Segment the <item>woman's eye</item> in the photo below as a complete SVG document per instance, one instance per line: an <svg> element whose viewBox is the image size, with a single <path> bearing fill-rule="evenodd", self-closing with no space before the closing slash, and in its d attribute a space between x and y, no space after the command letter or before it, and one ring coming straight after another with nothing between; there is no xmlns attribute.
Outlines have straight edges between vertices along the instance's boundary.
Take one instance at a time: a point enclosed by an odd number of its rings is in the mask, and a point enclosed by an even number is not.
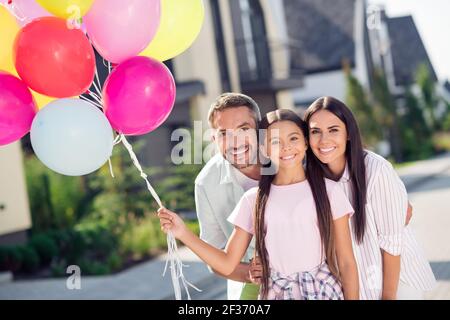
<svg viewBox="0 0 450 320"><path fill-rule="evenodd" d="M333 133L338 132L338 129L332 129L329 131Z"/></svg>
<svg viewBox="0 0 450 320"><path fill-rule="evenodd" d="M320 132L317 130L313 130L312 129L311 134L317 134Z"/></svg>

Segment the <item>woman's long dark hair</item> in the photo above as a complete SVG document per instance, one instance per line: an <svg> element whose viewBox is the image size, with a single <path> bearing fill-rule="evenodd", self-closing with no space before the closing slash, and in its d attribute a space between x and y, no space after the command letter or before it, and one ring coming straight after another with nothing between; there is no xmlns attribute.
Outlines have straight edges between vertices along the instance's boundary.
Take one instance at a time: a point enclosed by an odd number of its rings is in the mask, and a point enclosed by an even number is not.
<svg viewBox="0 0 450 320"><path fill-rule="evenodd" d="M332 97L321 97L312 103L305 112L304 119L308 126L313 115L320 110L326 110L330 112L340 119L345 124L348 136L345 155L352 187L352 200L355 213L353 219L353 229L357 241L361 243L365 234L366 224L366 214L365 207L367 196L366 173L365 160L366 153L364 150L358 125L354 116L349 108L342 102ZM324 164L316 157L311 148L307 150L307 172L316 179L324 175L328 178L336 180L339 178L332 175L327 165ZM308 131L308 142L309 140L309 129Z"/></svg>
<svg viewBox="0 0 450 320"><path fill-rule="evenodd" d="M310 176L307 171L306 176L312 190L316 207L320 233L324 251L329 266L334 275L338 276L332 222L332 217L330 205L323 176ZM271 185L276 174L262 174L259 183L254 213L254 226L256 242L256 252L261 260L262 268L261 296L263 300L267 298L270 273L269 268L269 264L265 241L266 230L265 225L265 208L270 193ZM307 130L307 125L295 112L285 109L280 109L269 113L261 120L259 128L266 131L270 125L280 121L290 121L296 124L302 130L306 144ZM264 139L263 137L260 142L262 144ZM269 162L266 166L270 166Z"/></svg>

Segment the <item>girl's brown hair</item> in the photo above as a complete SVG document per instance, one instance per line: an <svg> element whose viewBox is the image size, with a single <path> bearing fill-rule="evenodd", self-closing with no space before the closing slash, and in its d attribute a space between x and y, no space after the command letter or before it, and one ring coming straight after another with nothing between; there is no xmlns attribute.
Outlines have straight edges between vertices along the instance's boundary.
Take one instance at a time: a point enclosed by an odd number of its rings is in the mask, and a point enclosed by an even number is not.
<svg viewBox="0 0 450 320"><path fill-rule="evenodd" d="M338 277L338 272L336 260L334 238L332 224L332 218L331 209L326 189L325 181L323 175L319 176L315 175L311 176L306 172L307 179L312 191L316 207L320 233L322 242L322 250L324 250L328 265L332 273ZM275 175L266 174L261 176L259 184L254 212L254 226L256 242L256 252L260 259L262 266L261 299L267 299L270 274L268 256L265 241L266 230L265 225L265 208L270 193L271 185L274 179ZM270 125L280 121L290 121L294 123L301 129L306 141L307 135L307 125L295 112L285 109L280 109L271 112L264 116L260 123L259 128L266 131ZM270 162L264 166L271 166ZM262 144L264 139L259 142Z"/></svg>

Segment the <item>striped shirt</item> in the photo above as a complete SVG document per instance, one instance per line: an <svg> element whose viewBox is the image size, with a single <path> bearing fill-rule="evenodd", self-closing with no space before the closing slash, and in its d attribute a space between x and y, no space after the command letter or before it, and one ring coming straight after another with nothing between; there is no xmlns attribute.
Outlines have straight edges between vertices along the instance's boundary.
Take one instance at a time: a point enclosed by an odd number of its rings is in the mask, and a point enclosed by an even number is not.
<svg viewBox="0 0 450 320"><path fill-rule="evenodd" d="M392 255L401 257L400 281L418 290L427 291L434 289L436 281L430 266L422 250L415 239L413 232L409 226L405 226L408 202L406 188L389 162L380 156L368 150L365 158L367 191L366 210L366 223L365 236L359 245L352 230L353 247L358 267L360 287L360 298L372 300L381 299L383 278L382 273L382 250ZM339 182L342 184L344 191L352 203L351 183L347 166Z"/></svg>

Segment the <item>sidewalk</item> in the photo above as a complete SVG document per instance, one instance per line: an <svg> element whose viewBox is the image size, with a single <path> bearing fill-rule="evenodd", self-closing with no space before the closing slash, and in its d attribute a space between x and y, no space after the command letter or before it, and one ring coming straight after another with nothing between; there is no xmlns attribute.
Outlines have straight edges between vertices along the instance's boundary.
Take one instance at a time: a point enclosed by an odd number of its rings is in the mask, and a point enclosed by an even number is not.
<svg viewBox="0 0 450 320"><path fill-rule="evenodd" d="M450 152L449 152L432 159L428 160L419 161L409 166L396 170L400 177L404 183L408 191L412 190L424 183L449 169L450 169Z"/></svg>
<svg viewBox="0 0 450 320"><path fill-rule="evenodd" d="M66 278L26 281L0 282L0 299L173 299L173 290L169 270L165 278L161 277L165 263L165 256L163 255L151 261L136 266L116 275L96 277L82 276L81 285L81 290L67 290L66 285ZM450 170L450 152L431 160L420 161L410 166L397 170L401 178L410 192L419 187L423 184L444 172ZM182 259L189 267L183 268L186 279L201 289L209 290L216 285L218 277L208 271L207 266L187 248L183 247L178 251ZM191 293L194 297L200 296L191 289ZM219 282L223 292L224 282Z"/></svg>
<svg viewBox="0 0 450 320"><path fill-rule="evenodd" d="M131 268L118 274L109 276L81 276L81 290L68 290L66 286L66 278L25 281L16 281L4 283L0 283L0 299L101 299L109 299L113 300L120 299L153 299L157 300L173 298L173 290L170 275L170 270L168 270L165 277L162 276L165 264L165 254L155 259ZM179 251L180 257L189 267L182 268L187 280L194 284L204 283L213 276L208 270L205 264L198 259L189 249L182 247ZM190 289L191 295L196 290Z"/></svg>

